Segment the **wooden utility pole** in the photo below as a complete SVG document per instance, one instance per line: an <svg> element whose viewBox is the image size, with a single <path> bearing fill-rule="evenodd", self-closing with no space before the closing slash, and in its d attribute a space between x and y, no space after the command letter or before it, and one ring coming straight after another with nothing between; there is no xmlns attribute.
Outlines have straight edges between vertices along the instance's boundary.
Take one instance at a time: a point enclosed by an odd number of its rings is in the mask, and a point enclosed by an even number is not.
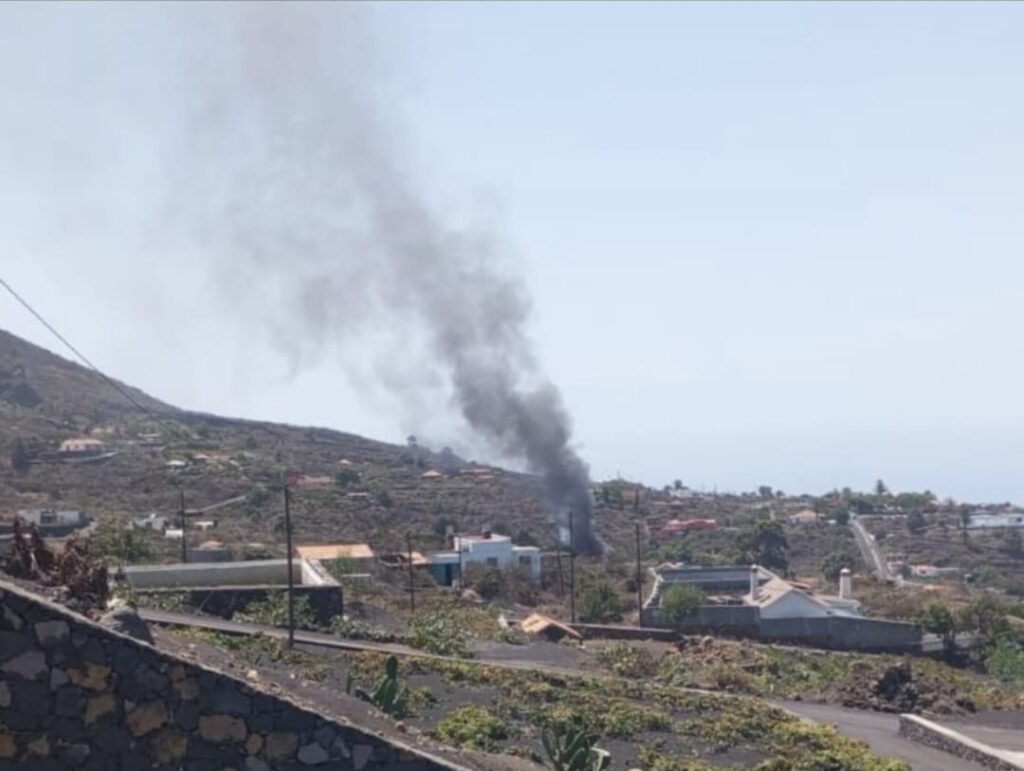
<svg viewBox="0 0 1024 771"><path fill-rule="evenodd" d="M407 533L406 537L407 545L408 562L409 584L410 606L410 611L415 613L415 597L414 574L413 560L412 539L411 534Z"/></svg>
<svg viewBox="0 0 1024 771"><path fill-rule="evenodd" d="M287 554L287 582L288 624L288 647L292 648L294 644L294 585L292 545L292 527L290 513L290 494L289 481L286 477L284 489L286 542Z"/></svg>
<svg viewBox="0 0 1024 771"><path fill-rule="evenodd" d="M639 520L635 524L636 546L636 577L635 575L638 609L638 627L643 627L643 619L642 614L643 604L641 557L640 526Z"/></svg>
<svg viewBox="0 0 1024 771"><path fill-rule="evenodd" d="M562 559L562 549L560 536L556 546L556 552L557 566L559 585L559 593L563 598L565 594L565 584Z"/></svg>
<svg viewBox="0 0 1024 771"><path fill-rule="evenodd" d="M180 502L180 525L182 534L181 535L181 561L186 564L187 562L186 519L185 497L183 490L179 490Z"/></svg>
<svg viewBox="0 0 1024 771"><path fill-rule="evenodd" d="M570 552L570 589L571 623L576 624L576 596L575 573L575 550L574 527L574 518L573 511L569 510Z"/></svg>

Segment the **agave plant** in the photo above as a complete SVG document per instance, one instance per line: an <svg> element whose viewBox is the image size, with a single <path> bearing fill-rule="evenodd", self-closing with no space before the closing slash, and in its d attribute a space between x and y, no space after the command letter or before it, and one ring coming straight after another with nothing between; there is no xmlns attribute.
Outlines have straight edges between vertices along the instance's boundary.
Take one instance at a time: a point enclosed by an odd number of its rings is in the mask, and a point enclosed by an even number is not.
<svg viewBox="0 0 1024 771"><path fill-rule="evenodd" d="M556 729L546 728L542 734L543 745L555 771L604 771L609 768L611 761L610 755L607 751L597 747L598 737L583 726L577 725L563 725Z"/></svg>
<svg viewBox="0 0 1024 771"><path fill-rule="evenodd" d="M356 696L371 703L383 712L395 718L402 718L409 714L408 706L409 692L407 687L398 682L398 662L396 656L389 656L385 666L385 673L371 694L362 689L355 689Z"/></svg>

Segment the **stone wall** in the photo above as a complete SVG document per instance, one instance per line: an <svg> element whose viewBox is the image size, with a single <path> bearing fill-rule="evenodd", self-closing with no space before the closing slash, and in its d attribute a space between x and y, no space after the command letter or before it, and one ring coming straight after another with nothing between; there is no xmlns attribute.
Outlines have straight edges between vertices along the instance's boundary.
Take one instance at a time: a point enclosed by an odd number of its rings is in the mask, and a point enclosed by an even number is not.
<svg viewBox="0 0 1024 771"><path fill-rule="evenodd" d="M459 768L450 763L319 714L283 698L257 690L246 683L179 658L98 625L58 605L0 581L0 769L17 768L45 771L61 769L187 769L191 771L267 771L271 769L378 770L412 771Z"/></svg>
<svg viewBox="0 0 1024 771"><path fill-rule="evenodd" d="M1024 763L1017 762L1010 754L990 747L933 722L913 715L904 714L899 717L899 733L908 739L952 754L996 771L1024 771Z"/></svg>

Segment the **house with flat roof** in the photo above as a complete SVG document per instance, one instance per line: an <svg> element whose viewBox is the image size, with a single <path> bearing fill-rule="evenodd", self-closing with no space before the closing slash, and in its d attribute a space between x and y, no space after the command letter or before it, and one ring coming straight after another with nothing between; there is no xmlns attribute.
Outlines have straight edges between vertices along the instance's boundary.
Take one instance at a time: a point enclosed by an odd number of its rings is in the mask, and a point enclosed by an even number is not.
<svg viewBox="0 0 1024 771"><path fill-rule="evenodd" d="M469 564L485 564L505 570L518 568L524 570L532 579L539 580L541 573L540 548L533 546L518 546L513 544L510 536L494 534L490 530L478 535L457 535L453 537L452 550L437 552L429 555L431 573L437 583L448 587L461 577L461 571Z"/></svg>
<svg viewBox="0 0 1024 771"><path fill-rule="evenodd" d="M105 447L104 442L98 439L90 437L79 437L77 438L70 438L63 441L60 446L60 453L64 454L79 455L97 455L102 453Z"/></svg>

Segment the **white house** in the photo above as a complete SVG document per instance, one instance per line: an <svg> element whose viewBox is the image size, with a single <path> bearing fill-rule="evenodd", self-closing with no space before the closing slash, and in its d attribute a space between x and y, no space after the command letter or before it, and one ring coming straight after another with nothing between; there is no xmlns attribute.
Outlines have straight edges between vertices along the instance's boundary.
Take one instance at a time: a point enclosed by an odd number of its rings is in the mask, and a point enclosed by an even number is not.
<svg viewBox="0 0 1024 771"><path fill-rule="evenodd" d="M840 583L840 593L838 597L815 595L773 574L769 581L762 584L758 582L762 571L752 566L750 590L743 598L744 603L758 607L761 619L805 618L833 616L861 616L860 604L852 598L852 584L849 571L844 569Z"/></svg>
<svg viewBox="0 0 1024 771"><path fill-rule="evenodd" d="M64 527L69 526L76 527L86 524L86 517L81 511L71 510L36 509L38 510L19 510L17 516L25 522L39 526Z"/></svg>
<svg viewBox="0 0 1024 771"><path fill-rule="evenodd" d="M101 454L104 450L105 445L101 440L89 437L81 437L79 438L71 438L63 441L60 446L60 452L66 454L73 454L90 455Z"/></svg>
<svg viewBox="0 0 1024 771"><path fill-rule="evenodd" d="M168 518L165 516L161 516L154 513L151 513L144 517L136 518L132 521L133 527L137 529L149 529L161 531L166 530L168 523Z"/></svg>
<svg viewBox="0 0 1024 771"><path fill-rule="evenodd" d="M470 564L486 564L503 569L522 568L534 579L539 579L541 574L540 548L532 546L515 546L509 536L496 535L486 530L482 535L464 536L453 536L453 550L430 555L430 569L438 583L449 586L458 577L460 568Z"/></svg>
<svg viewBox="0 0 1024 771"><path fill-rule="evenodd" d="M1008 512L1006 513L994 513L972 514L966 526L968 530L981 529L1008 528L1013 527L1024 528L1024 513L1020 512Z"/></svg>

